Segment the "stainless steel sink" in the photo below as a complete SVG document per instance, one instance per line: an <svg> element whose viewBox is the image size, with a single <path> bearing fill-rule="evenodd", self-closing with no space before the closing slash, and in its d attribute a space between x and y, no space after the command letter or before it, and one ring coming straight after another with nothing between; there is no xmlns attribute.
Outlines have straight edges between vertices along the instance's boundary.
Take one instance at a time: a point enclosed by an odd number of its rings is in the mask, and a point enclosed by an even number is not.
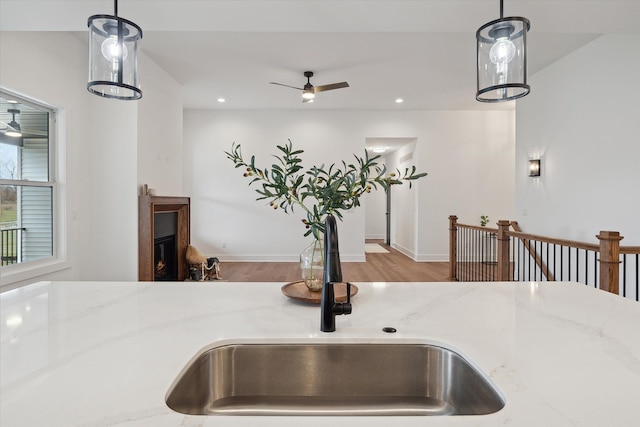
<svg viewBox="0 0 640 427"><path fill-rule="evenodd" d="M177 412L194 415L413 415L480 415L493 413L504 407L505 400L488 379L457 353L443 347L421 344L236 344L209 348L195 356L174 381L166 396L166 404Z"/></svg>

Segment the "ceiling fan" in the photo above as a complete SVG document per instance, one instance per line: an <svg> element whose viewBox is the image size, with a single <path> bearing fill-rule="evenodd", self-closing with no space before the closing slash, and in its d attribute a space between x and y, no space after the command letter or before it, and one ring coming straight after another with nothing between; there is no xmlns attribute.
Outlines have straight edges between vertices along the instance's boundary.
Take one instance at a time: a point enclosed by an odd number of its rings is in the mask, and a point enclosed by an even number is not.
<svg viewBox="0 0 640 427"><path fill-rule="evenodd" d="M20 114L20 110L13 108L7 110L7 113L11 114L12 118L11 122L7 123L3 121L0 121L0 142L22 147L24 143L24 138L46 138L48 133L47 131L30 130L22 130L21 125L16 120L16 114Z"/></svg>
<svg viewBox="0 0 640 427"><path fill-rule="evenodd" d="M305 71L303 75L307 78L307 82L302 89L300 88L276 82L268 82L271 84L283 86L303 91L302 92L303 102L312 102L315 97L315 93L331 90L349 87L349 85L347 82L343 82L330 84L318 86L314 86L310 83L310 79L315 74L311 71Z"/></svg>
<svg viewBox="0 0 640 427"><path fill-rule="evenodd" d="M20 110L16 109L8 109L7 112L12 115L12 122L8 123L3 122L2 125L4 131L7 136L16 137L22 137L21 129L20 125L16 122L15 118L16 114L20 114Z"/></svg>

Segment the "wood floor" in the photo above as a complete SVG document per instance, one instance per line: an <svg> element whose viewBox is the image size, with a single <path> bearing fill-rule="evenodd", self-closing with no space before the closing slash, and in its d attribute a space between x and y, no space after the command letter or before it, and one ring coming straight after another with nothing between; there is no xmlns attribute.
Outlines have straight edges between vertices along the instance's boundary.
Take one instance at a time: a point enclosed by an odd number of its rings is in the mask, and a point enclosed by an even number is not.
<svg viewBox="0 0 640 427"><path fill-rule="evenodd" d="M343 280L354 282L435 282L448 281L448 262L416 262L381 241L375 240L367 240L367 243L378 243L391 253L366 253L366 262L342 262ZM221 276L223 281L236 282L290 282L300 280L300 268L298 262L221 262Z"/></svg>

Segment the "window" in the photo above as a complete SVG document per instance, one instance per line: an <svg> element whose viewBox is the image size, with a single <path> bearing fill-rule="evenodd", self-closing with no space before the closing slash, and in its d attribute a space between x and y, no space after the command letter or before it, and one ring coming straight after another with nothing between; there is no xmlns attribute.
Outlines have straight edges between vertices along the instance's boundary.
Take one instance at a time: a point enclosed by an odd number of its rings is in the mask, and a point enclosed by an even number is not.
<svg viewBox="0 0 640 427"><path fill-rule="evenodd" d="M53 259L55 255L54 228L54 206L56 187L53 163L55 124L55 110L7 92L0 89L0 235L1 265L3 269L16 265Z"/></svg>

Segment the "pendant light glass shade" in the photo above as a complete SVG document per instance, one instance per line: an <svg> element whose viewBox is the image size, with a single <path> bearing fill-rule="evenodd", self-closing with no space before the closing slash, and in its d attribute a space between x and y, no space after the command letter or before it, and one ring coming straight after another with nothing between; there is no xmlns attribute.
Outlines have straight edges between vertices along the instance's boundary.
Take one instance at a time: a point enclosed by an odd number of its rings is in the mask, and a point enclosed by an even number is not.
<svg viewBox="0 0 640 427"><path fill-rule="evenodd" d="M115 0L115 15L93 15L88 19L89 37L89 75L87 88L90 92L103 97L125 100L136 100L142 97L138 69L138 55L139 43L142 38L142 29L135 23L117 16L117 0Z"/></svg>
<svg viewBox="0 0 640 427"><path fill-rule="evenodd" d="M513 100L527 95L530 90L527 80L527 49L526 42L530 24L528 19L520 17L502 18L502 0L501 1L501 17L482 26L476 31L477 47L477 88L476 99L481 102L499 102Z"/></svg>

